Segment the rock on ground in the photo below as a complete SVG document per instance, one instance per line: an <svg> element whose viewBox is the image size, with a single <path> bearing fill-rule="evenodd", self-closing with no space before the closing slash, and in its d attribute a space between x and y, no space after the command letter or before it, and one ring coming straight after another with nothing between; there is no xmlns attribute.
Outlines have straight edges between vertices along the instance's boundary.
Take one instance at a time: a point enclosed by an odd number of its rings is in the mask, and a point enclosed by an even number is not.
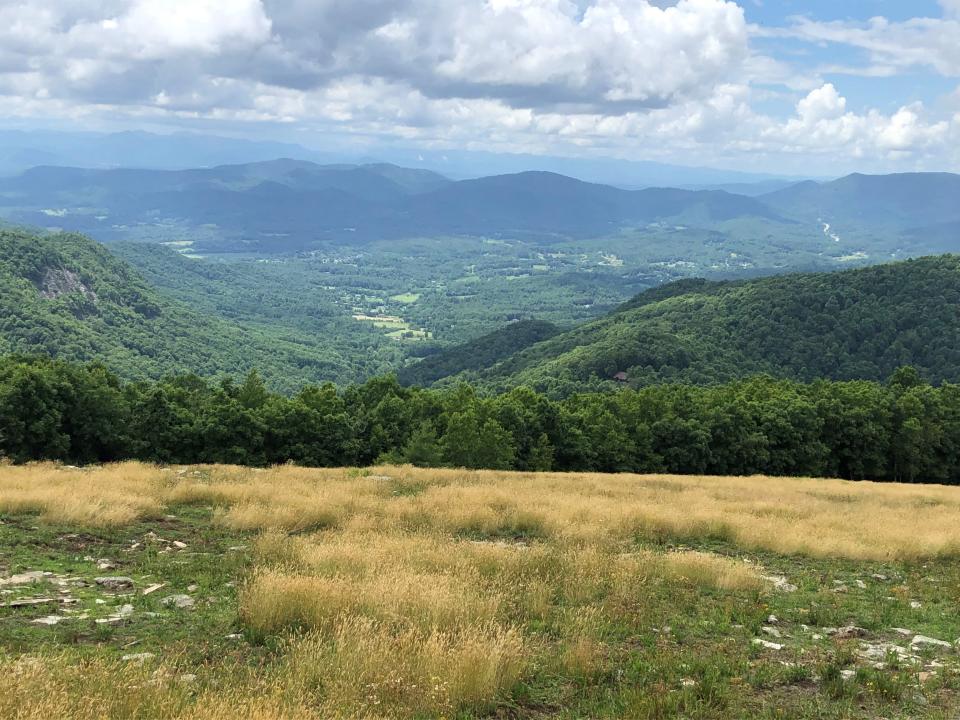
<svg viewBox="0 0 960 720"><path fill-rule="evenodd" d="M911 647L920 646L938 647L952 650L953 646L951 643L937 639L921 635L916 635L911 642Z"/></svg>
<svg viewBox="0 0 960 720"><path fill-rule="evenodd" d="M195 603L194 599L188 595L181 594L179 595L174 595L166 597L161 601L164 606L174 606L179 609L188 609L194 607Z"/></svg>
<svg viewBox="0 0 960 720"><path fill-rule="evenodd" d="M108 576L104 577L98 577L93 580L97 585L105 588L114 590L123 589L127 589L133 587L134 582L132 578L121 576Z"/></svg>

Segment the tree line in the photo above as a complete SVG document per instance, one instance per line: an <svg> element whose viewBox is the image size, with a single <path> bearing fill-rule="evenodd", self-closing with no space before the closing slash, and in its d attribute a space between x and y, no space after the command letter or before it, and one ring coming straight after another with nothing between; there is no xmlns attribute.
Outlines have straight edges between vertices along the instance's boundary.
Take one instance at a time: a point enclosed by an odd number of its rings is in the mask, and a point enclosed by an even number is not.
<svg viewBox="0 0 960 720"><path fill-rule="evenodd" d="M241 380L206 380L192 374L152 382L124 382L101 365L72 363L43 358L8 356L0 359L0 456L18 464L39 459L85 464L131 459L172 464L225 463L260 466L290 462L310 466L362 466L380 462L507 470L823 476L874 480L953 482L960 477L960 385L931 386L912 368L901 368L886 382L859 381L802 383L763 376L714 386L672 385L575 395L556 401L523 386L498 395L485 395L467 383L444 389L406 388L390 375L339 390L332 385L308 386L291 397L270 392L255 371Z"/></svg>

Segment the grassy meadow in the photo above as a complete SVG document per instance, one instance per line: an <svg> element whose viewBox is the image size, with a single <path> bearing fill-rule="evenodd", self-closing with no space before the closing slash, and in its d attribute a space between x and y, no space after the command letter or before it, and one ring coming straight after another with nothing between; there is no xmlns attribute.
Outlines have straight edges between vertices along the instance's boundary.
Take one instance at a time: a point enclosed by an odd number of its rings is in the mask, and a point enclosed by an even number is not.
<svg viewBox="0 0 960 720"><path fill-rule="evenodd" d="M0 467L0 718L181 718L195 720L242 718L957 718L960 705L960 488L759 477L741 478L482 472L392 467L314 471L290 466L261 470L225 466L161 467L130 463L85 469L44 464Z"/></svg>

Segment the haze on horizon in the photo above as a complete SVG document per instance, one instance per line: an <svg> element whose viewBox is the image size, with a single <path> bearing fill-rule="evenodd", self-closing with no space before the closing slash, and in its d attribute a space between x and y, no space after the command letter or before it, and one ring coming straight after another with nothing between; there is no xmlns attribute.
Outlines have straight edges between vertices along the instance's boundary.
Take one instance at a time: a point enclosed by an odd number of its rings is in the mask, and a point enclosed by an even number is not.
<svg viewBox="0 0 960 720"><path fill-rule="evenodd" d="M0 127L22 129L187 131L298 143L313 149L373 155L391 148L473 151L645 160L786 175L830 176L856 171L960 170L960 0L875 0L868 2L742 0L376 0L9 0L0 3Z"/></svg>

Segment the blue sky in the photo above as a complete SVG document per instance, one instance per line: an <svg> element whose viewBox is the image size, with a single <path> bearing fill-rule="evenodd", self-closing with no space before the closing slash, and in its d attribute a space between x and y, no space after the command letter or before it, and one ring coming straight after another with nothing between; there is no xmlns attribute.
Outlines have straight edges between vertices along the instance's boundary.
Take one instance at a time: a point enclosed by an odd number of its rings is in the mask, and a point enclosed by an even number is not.
<svg viewBox="0 0 960 720"><path fill-rule="evenodd" d="M829 175L852 171L960 170L960 0L832 0L200 0L30 0L0 4L0 126L29 128L188 130L257 138L291 140L316 148L371 152L390 147L628 158L789 174Z"/></svg>
<svg viewBox="0 0 960 720"><path fill-rule="evenodd" d="M869 52L861 48L838 42L813 43L799 38L758 38L752 42L755 49L812 74L817 73L826 81L842 88L844 95L855 108L876 108L893 113L902 106L917 102L934 105L942 98L957 90L960 80L956 75L942 75L923 66L906 69L901 73L876 77L855 74L857 70L865 72L875 66ZM944 7L935 0L870 0L864 1L824 0L749 0L741 4L748 22L769 29L789 28L801 17L820 23L841 23L848 26L867 26L872 18L881 17L892 23L902 23L927 18L939 21L944 15ZM843 66L848 72L830 71L831 67ZM780 107L781 113L793 109Z"/></svg>

